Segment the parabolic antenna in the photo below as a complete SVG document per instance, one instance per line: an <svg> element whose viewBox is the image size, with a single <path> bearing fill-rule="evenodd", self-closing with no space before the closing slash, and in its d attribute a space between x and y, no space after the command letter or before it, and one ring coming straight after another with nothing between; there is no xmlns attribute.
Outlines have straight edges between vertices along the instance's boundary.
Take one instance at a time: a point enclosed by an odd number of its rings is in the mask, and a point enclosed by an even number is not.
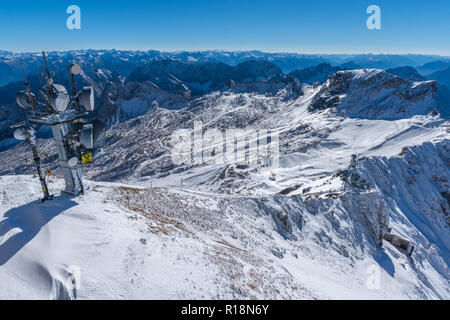
<svg viewBox="0 0 450 320"><path fill-rule="evenodd" d="M88 87L84 87L80 93L78 94L78 98L80 102L80 103L84 108L87 111L93 111L94 107L94 93L93 88L94 87L90 86Z"/></svg>
<svg viewBox="0 0 450 320"><path fill-rule="evenodd" d="M70 74L75 75L79 75L81 72L81 67L77 64L72 64L67 68Z"/></svg>
<svg viewBox="0 0 450 320"><path fill-rule="evenodd" d="M90 149L91 151L94 147L94 143L93 134L94 129L92 124L86 124L85 126L84 124L79 134L80 143L85 146L86 149Z"/></svg>
<svg viewBox="0 0 450 320"><path fill-rule="evenodd" d="M70 98L64 86L56 84L52 85L54 92L54 93L52 97L51 98L51 105L53 109L57 112L64 112L67 108L70 102Z"/></svg>
<svg viewBox="0 0 450 320"><path fill-rule="evenodd" d="M26 140L27 136L26 131L24 128L19 128L15 130L13 136L14 134L14 138L18 140Z"/></svg>
<svg viewBox="0 0 450 320"><path fill-rule="evenodd" d="M16 96L16 101L19 106L25 109L27 109L32 108L34 104L37 100L36 96L32 93L28 94L26 91L22 90L23 91L19 91Z"/></svg>

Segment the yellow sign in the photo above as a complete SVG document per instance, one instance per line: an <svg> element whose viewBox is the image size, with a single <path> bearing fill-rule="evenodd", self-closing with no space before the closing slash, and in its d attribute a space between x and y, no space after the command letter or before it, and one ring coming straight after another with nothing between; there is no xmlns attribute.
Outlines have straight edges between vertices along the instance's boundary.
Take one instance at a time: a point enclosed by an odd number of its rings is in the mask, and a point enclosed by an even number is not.
<svg viewBox="0 0 450 320"><path fill-rule="evenodd" d="M88 163L92 162L92 153L88 153L88 154L82 156L82 161L85 166Z"/></svg>

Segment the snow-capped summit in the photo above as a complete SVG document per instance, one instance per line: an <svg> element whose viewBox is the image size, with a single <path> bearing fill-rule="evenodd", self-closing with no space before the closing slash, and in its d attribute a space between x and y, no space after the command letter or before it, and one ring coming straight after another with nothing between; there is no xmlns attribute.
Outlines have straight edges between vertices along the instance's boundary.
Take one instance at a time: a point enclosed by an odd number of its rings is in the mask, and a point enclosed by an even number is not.
<svg viewBox="0 0 450 320"><path fill-rule="evenodd" d="M355 117L373 119L398 119L410 117L414 115L423 115L437 111L436 96L437 85L435 81L412 82L378 69L363 69L359 70L339 71L337 73L329 77L317 95L314 97L309 110L314 111L329 109L351 117Z"/></svg>

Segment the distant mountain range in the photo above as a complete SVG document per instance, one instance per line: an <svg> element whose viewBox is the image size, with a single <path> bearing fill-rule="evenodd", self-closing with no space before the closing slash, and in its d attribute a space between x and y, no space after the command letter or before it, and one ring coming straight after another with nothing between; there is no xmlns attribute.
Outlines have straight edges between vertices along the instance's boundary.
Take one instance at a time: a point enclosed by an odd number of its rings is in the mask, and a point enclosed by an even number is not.
<svg viewBox="0 0 450 320"><path fill-rule="evenodd" d="M258 51L217 51L181 52L141 51L116 50L78 50L48 53L49 61L55 64L63 63L67 61L86 61L95 62L95 66L117 72L124 76L128 76L135 69L151 62L162 60L174 60L182 62L191 63L221 62L233 66L252 60L261 60L276 64L285 74L295 70L315 66L321 63L329 63L334 66L353 62L363 68L371 68L388 69L407 65L417 67L420 72L431 73L449 65L450 58L433 55L418 55L408 54L404 55L382 54L325 54L321 55L290 53L269 53ZM0 51L0 86L22 78L20 67L24 66L26 73L37 73L42 70L40 53L16 53Z"/></svg>
<svg viewBox="0 0 450 320"><path fill-rule="evenodd" d="M416 68L422 75L427 76L428 76L445 68L450 67L450 59L440 59L438 60L429 62Z"/></svg>
<svg viewBox="0 0 450 320"><path fill-rule="evenodd" d="M273 63L264 61L248 61L240 63L236 66L232 66L219 62L209 62L202 64L195 64L169 60L163 60L150 63L133 71L127 78L128 81L134 81L143 82L148 80L153 82L161 88L169 91L173 88L179 86L183 83L187 85L183 88L188 88L189 92L202 93L218 89L230 80L241 82L266 81L283 75L282 70Z"/></svg>
<svg viewBox="0 0 450 320"><path fill-rule="evenodd" d="M141 114L140 108L127 109L117 113L117 102L126 97L131 98L136 91L152 92L156 100L167 94L157 93L164 91L172 96L171 100L175 101L182 97L194 97L217 90L226 90L231 89L235 92L252 90L261 93L275 93L282 87L287 86L297 94L302 93L301 84L324 83L328 77L339 71L372 68L382 69L403 79L413 81L438 80L436 92L439 110L443 116L450 116L450 71L449 66L450 60L439 56L413 55L313 55L286 53L266 53L258 51L229 52L225 51L179 52L102 50L78 50L80 51L48 52L49 67L54 76L55 81L69 87L66 67L71 63L77 63L81 65L84 74L76 80L78 88L89 85L95 88L97 106L95 116L110 124ZM15 105L15 93L24 88L21 67L25 68L32 91L36 91L42 81L43 61L40 53L22 53L0 52L0 150L8 147L17 141L10 139L12 132L11 125L17 123L23 116L22 110ZM46 137L51 133L39 131L37 136ZM427 75L421 74L420 70L434 73Z"/></svg>

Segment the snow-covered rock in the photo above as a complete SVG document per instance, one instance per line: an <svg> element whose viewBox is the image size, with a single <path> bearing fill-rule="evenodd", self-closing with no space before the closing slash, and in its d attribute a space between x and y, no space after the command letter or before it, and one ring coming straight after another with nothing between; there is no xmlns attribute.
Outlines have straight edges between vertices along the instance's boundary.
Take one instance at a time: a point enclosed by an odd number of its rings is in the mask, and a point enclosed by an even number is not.
<svg viewBox="0 0 450 320"><path fill-rule="evenodd" d="M410 82L381 70L373 69L371 70L362 70L340 71L328 79L320 91L315 97L310 107L310 111L329 109L334 110L344 115L351 117L374 119L397 119L430 113L437 112L436 97L436 92L437 86L435 81L414 82Z"/></svg>

